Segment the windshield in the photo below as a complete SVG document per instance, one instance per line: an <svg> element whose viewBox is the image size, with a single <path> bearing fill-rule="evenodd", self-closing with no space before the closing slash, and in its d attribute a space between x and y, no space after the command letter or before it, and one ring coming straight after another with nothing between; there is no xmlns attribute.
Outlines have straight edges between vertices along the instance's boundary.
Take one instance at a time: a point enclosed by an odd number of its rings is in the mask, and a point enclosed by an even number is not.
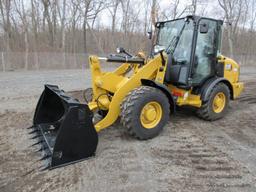
<svg viewBox="0 0 256 192"><path fill-rule="evenodd" d="M178 36L178 34L181 30L184 25L184 20L182 19L178 20L172 21L169 22L163 23L162 22L159 28L159 33L158 37L157 42L156 44L160 46L164 46L166 48L168 47L170 42L174 37Z"/></svg>
<svg viewBox="0 0 256 192"><path fill-rule="evenodd" d="M174 57L174 60L179 61L180 61L184 64L187 64L190 60L191 51L192 45L193 34L194 28L193 23L191 19L185 21L185 19L180 19L178 20L170 21L163 23L161 23L159 28L157 41L155 47L155 52L159 49L164 49L168 53L172 53Z"/></svg>

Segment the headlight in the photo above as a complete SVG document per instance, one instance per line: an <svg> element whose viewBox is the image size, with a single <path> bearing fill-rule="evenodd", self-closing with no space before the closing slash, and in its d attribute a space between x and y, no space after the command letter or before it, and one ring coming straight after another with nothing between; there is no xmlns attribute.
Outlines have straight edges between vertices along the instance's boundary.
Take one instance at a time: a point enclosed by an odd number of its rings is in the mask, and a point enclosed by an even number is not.
<svg viewBox="0 0 256 192"><path fill-rule="evenodd" d="M120 47L119 46L116 50L117 53L121 53Z"/></svg>
<svg viewBox="0 0 256 192"><path fill-rule="evenodd" d="M120 47L117 47L116 51L118 54L123 53L125 52L124 48Z"/></svg>

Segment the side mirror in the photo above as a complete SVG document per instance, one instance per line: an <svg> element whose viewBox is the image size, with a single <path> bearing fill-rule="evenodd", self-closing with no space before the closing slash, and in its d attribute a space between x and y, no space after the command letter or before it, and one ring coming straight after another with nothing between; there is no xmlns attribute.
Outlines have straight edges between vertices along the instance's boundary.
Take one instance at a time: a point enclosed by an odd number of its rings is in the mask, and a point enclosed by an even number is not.
<svg viewBox="0 0 256 192"><path fill-rule="evenodd" d="M152 37L152 33L153 35L152 31L148 31L150 32L147 32L148 39L150 39L151 41Z"/></svg>
<svg viewBox="0 0 256 192"><path fill-rule="evenodd" d="M207 32L208 34L209 27L208 23L201 23L200 26L200 33L206 34Z"/></svg>

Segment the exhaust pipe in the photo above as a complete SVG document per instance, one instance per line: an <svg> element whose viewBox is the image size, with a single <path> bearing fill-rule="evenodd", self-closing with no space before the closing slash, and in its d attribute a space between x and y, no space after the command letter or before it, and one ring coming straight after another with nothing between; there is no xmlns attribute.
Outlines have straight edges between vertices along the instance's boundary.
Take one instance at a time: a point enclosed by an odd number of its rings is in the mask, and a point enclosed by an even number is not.
<svg viewBox="0 0 256 192"><path fill-rule="evenodd" d="M34 145L41 145L40 151L41 151L43 155L41 159L46 161L46 166L42 169L52 169L81 161L95 155L98 142L98 136L92 121L93 115L87 104L81 104L78 100L66 95L64 91L59 89L58 86L52 85L45 85L45 88L38 102L34 116L32 130L30 133L35 141Z"/></svg>

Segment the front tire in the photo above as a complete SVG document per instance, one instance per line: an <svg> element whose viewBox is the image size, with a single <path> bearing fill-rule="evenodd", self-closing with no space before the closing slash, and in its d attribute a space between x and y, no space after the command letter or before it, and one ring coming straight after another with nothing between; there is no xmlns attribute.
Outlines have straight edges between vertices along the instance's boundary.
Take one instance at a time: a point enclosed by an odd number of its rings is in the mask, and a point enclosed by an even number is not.
<svg viewBox="0 0 256 192"><path fill-rule="evenodd" d="M165 94L162 91L152 87L146 86L142 86L135 89L130 92L126 97L123 102L121 106L121 112L120 119L122 124L128 131L128 133L138 139L144 140L153 138L159 134L168 121L170 112L170 106L169 101Z"/></svg>
<svg viewBox="0 0 256 192"><path fill-rule="evenodd" d="M230 99L230 92L228 87L223 83L219 83L212 89L208 99L204 102L200 109L198 109L197 114L199 117L205 120L211 121L219 119L224 117L227 112L228 107Z"/></svg>

